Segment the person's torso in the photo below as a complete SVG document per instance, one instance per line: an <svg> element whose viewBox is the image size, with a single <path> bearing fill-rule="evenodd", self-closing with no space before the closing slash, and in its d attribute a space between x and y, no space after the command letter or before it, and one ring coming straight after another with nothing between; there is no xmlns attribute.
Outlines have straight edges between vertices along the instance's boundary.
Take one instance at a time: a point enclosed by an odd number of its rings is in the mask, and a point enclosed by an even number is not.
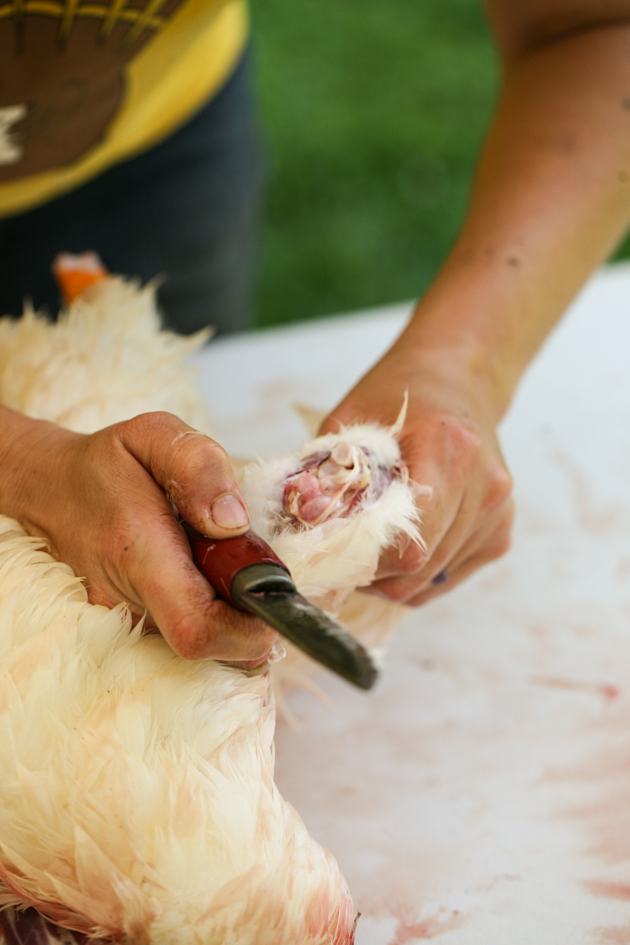
<svg viewBox="0 0 630 945"><path fill-rule="evenodd" d="M110 165L157 142L193 114L225 79L242 49L247 31L247 15L243 0L0 0L0 216L19 212L77 186Z"/></svg>

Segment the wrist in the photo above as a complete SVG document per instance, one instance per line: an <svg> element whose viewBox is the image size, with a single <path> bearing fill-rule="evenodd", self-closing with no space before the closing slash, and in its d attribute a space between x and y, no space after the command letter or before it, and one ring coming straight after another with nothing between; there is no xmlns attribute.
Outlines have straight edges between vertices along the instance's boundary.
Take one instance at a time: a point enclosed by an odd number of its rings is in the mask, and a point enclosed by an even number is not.
<svg viewBox="0 0 630 945"><path fill-rule="evenodd" d="M401 340L420 359L427 357L450 361L453 379L482 397L498 422L506 412L522 375L535 349L522 330L523 314L516 311L514 297L486 271L482 273L449 274L440 277L416 307Z"/></svg>
<svg viewBox="0 0 630 945"><path fill-rule="evenodd" d="M46 503L45 494L53 477L55 462L59 455L61 443L76 435L50 422L32 418L5 407L0 407L0 513L18 519L32 532L41 531L39 508L42 502Z"/></svg>
<svg viewBox="0 0 630 945"><path fill-rule="evenodd" d="M416 362L419 372L431 376L433 366L440 365L440 373L445 373L450 385L460 398L476 409L481 409L497 425L507 410L518 380L505 370L505 366L497 363L482 342L476 337L444 332L425 331L423 327L413 323L401 336L400 343L404 345Z"/></svg>

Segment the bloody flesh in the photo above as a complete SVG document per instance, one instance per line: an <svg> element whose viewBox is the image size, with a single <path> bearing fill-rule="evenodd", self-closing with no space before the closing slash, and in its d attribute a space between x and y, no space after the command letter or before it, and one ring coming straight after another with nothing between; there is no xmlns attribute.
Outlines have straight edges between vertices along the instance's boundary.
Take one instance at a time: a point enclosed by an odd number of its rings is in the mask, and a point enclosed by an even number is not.
<svg viewBox="0 0 630 945"><path fill-rule="evenodd" d="M344 518L349 516L365 503L376 501L395 477L401 476L401 469L397 467L386 467L378 464L370 449L340 441L331 450L314 453L304 458L298 468L286 478L283 493L282 504L283 522L295 528L316 526L333 517Z"/></svg>

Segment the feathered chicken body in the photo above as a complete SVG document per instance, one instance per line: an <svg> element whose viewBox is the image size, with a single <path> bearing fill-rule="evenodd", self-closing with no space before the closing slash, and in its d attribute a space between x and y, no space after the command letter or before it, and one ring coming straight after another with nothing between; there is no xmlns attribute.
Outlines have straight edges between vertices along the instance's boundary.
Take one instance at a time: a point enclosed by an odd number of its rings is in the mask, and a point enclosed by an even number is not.
<svg viewBox="0 0 630 945"><path fill-rule="evenodd" d="M68 942L66 930L138 945L352 945L356 913L335 861L310 837L296 812L283 800L273 781L274 704L269 669L251 675L210 661L190 663L175 656L160 637L132 627L128 609L90 605L82 582L65 564L56 561L14 521L0 515L0 904L8 908L2 917L7 942L23 941L27 927L34 943ZM85 432L149 409L167 409L203 428L205 412L185 361L194 343L159 330L152 291L110 277L84 292L54 326L30 311L20 322L0 321L0 402ZM318 603L356 618L355 627L371 623L351 592L372 580L381 550L404 535L418 541L416 510L394 435L369 424L315 439L296 454L245 466L241 483L254 526L289 566L300 590ZM35 908L21 917L14 909Z"/></svg>

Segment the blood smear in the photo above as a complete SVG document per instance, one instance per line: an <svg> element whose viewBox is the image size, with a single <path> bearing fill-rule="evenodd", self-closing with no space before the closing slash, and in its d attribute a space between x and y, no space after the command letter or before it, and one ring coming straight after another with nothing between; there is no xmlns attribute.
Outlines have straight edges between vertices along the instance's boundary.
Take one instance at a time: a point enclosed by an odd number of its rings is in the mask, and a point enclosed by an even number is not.
<svg viewBox="0 0 630 945"><path fill-rule="evenodd" d="M618 901L630 901L630 883L614 882L606 881L592 880L584 883L585 888L592 894L596 896L612 899Z"/></svg>
<svg viewBox="0 0 630 945"><path fill-rule="evenodd" d="M463 915L456 910L447 916L439 915L431 917L418 923L409 923L400 921L397 927L394 938L388 945L411 945L415 942L433 939L442 934L457 929L463 921Z"/></svg>
<svg viewBox="0 0 630 945"><path fill-rule="evenodd" d="M570 691L574 691L589 692L603 696L606 700L611 701L618 699L621 694L621 690L617 685L606 682L593 682L550 676L531 676L532 682L548 687Z"/></svg>

